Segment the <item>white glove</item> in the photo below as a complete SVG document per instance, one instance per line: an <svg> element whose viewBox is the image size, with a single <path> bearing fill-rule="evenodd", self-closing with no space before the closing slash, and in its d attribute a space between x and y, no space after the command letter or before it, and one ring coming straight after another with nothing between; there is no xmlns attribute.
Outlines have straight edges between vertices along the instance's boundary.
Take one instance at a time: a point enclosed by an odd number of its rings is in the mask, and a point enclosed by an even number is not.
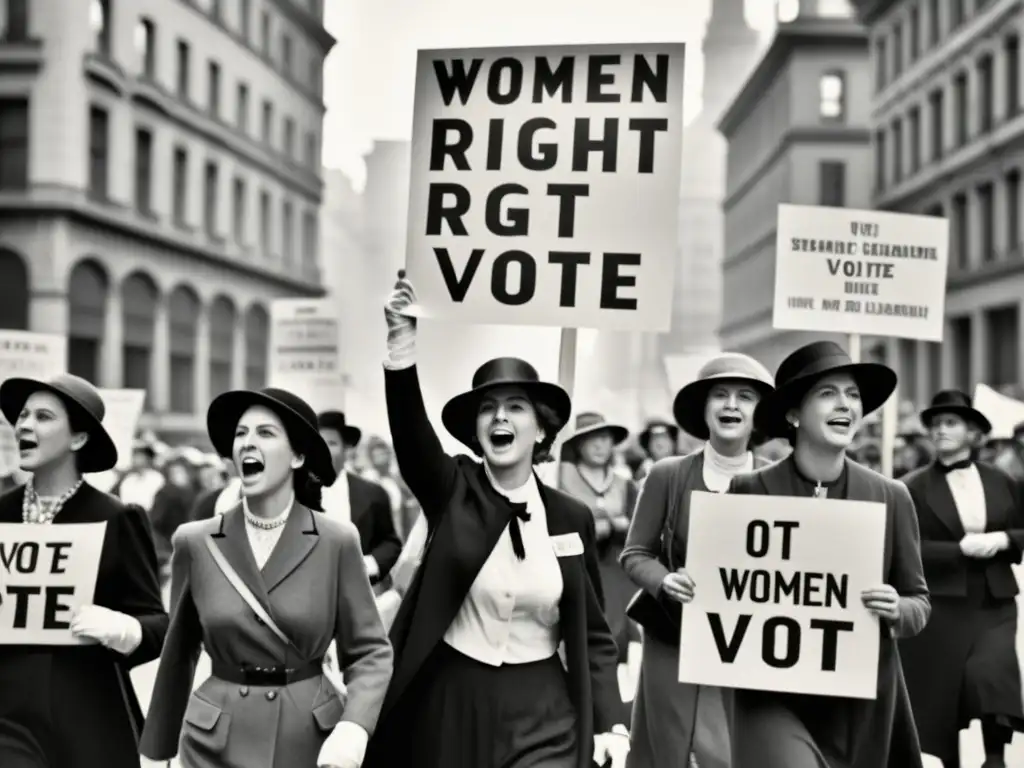
<svg viewBox="0 0 1024 768"><path fill-rule="evenodd" d="M360 768L364 759L369 737L367 732L359 725L350 721L340 721L334 728L323 744L319 753L317 761L318 768Z"/></svg>
<svg viewBox="0 0 1024 768"><path fill-rule="evenodd" d="M380 576L380 568L378 563L372 555L366 555L364 558L364 566L367 572L368 577L371 581Z"/></svg>
<svg viewBox="0 0 1024 768"><path fill-rule="evenodd" d="M78 609L71 620L70 629L74 636L93 640L123 655L129 655L142 643L142 626L137 619L129 615L93 604L85 604Z"/></svg>
<svg viewBox="0 0 1024 768"><path fill-rule="evenodd" d="M1004 532L968 534L960 541L960 549L966 556L981 559L987 559L1008 548L1010 544L1008 535Z"/></svg>
<svg viewBox="0 0 1024 768"><path fill-rule="evenodd" d="M416 319L402 313L416 303L415 291L405 276L404 270L400 270L397 282L385 305L384 311L388 329L387 345L389 356L389 367L394 368L409 367L415 360Z"/></svg>
<svg viewBox="0 0 1024 768"><path fill-rule="evenodd" d="M630 750L630 741L628 733L624 726L616 725L611 732L595 734L594 739L594 747L593 762L600 766L604 766L610 760L612 768L625 768L627 756Z"/></svg>

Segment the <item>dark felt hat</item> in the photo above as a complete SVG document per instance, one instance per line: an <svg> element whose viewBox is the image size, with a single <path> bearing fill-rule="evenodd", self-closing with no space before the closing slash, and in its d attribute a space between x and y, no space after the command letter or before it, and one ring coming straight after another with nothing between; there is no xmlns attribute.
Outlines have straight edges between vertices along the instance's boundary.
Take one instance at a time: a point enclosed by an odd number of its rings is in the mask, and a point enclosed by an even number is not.
<svg viewBox="0 0 1024 768"><path fill-rule="evenodd" d="M476 421L482 399L492 390L499 387L520 387L532 401L545 404L553 410L558 420L558 432L568 422L571 412L571 400L567 392L556 384L541 381L535 368L524 360L511 357L494 358L480 366L474 374L471 389L452 398L446 403L442 411L442 422L451 435L471 449L475 451Z"/></svg>
<svg viewBox="0 0 1024 768"><path fill-rule="evenodd" d="M321 429L332 429L338 431L345 446L350 447L355 447L360 443L362 435L361 429L347 424L345 416L343 412L331 410L323 412L318 415L318 424Z"/></svg>
<svg viewBox="0 0 1024 768"><path fill-rule="evenodd" d="M648 421L644 428L638 436L638 442L645 453L649 454L649 445L652 437L661 434L666 434L670 436L674 443L678 441L679 433L679 426L663 419L653 419Z"/></svg>
<svg viewBox="0 0 1024 768"><path fill-rule="evenodd" d="M624 426L609 422L602 414L595 412L582 412L576 415L574 430L564 441L562 445L567 446L580 439L596 433L605 432L611 435L614 444L617 445L625 441L629 434L628 429Z"/></svg>
<svg viewBox="0 0 1024 768"><path fill-rule="evenodd" d="M207 417L208 433L214 448L220 456L231 459L235 432L240 419L249 408L259 406L267 408L277 415L284 425L295 452L305 457L305 468L317 478L324 487L330 487L337 478L329 448L320 434L316 412L301 398L288 391L275 388L265 388L259 391L237 390L224 393L216 397L209 406Z"/></svg>
<svg viewBox="0 0 1024 768"><path fill-rule="evenodd" d="M673 405L673 414L680 427L692 436L706 441L710 436L705 417L705 410L708 396L715 385L724 382L736 381L747 383L758 392L762 398L773 390L773 378L768 370L758 361L746 355L738 353L724 353L708 361L700 370L696 380L683 387L676 395Z"/></svg>
<svg viewBox="0 0 1024 768"><path fill-rule="evenodd" d="M929 407L923 410L920 415L920 419L926 428L930 429L932 420L938 415L945 413L958 415L966 421L975 425L985 434L991 432L992 426L988 418L974 407L972 399L968 394L956 389L949 389L938 392L933 398Z"/></svg>
<svg viewBox="0 0 1024 768"><path fill-rule="evenodd" d="M755 427L769 437L788 437L791 429L786 417L787 412L798 405L817 381L830 374L847 373L857 382L865 416L883 406L897 386L897 375L890 367L876 363L854 363L845 349L832 341L821 341L809 344L794 351L780 364L775 377L776 389L761 399L755 412Z"/></svg>
<svg viewBox="0 0 1024 768"><path fill-rule="evenodd" d="M62 374L45 381L27 378L9 378L0 387L0 407L6 420L13 425L29 397L36 392L49 392L57 396L65 405L69 412L74 414L75 420L83 425L90 439L79 453L78 462L79 470L84 473L104 472L116 466L118 458L117 448L102 423L105 416L105 405L101 396L95 387L85 379L69 374Z"/></svg>

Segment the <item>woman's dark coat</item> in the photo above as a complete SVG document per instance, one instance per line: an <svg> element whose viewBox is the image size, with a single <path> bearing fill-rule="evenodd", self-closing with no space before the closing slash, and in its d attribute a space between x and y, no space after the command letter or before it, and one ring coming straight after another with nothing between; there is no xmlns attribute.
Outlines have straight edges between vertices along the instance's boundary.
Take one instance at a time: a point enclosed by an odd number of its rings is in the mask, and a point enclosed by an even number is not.
<svg viewBox="0 0 1024 768"><path fill-rule="evenodd" d="M0 766L20 766L28 749L29 764L68 768L100 766L104 768L139 768L138 740L142 727L142 714L129 674L131 669L159 657L168 625L157 576L156 556L148 519L140 507L127 504L85 483L66 504L51 524L107 522L93 603L137 618L142 628L142 643L127 657L100 645L70 646L0 646ZM0 524L22 523L23 486L0 497ZM47 714L28 726L25 718Z"/></svg>
<svg viewBox="0 0 1024 768"><path fill-rule="evenodd" d="M397 768L388 745L400 744L407 729L403 717L415 715L416 703L403 697L415 677L443 637L517 507L493 489L482 464L465 455L454 458L446 455L429 421L422 398L416 367L385 372L387 402L396 455L402 476L422 506L430 530L424 557L389 633L395 652L395 670L362 768ZM578 533L584 545L583 557L558 557L564 584L560 613L570 695L578 713L579 768L591 767L593 734L610 731L613 725L622 722L622 707L616 671L617 649L602 611L593 516L587 507L573 498L537 482L546 508L550 536Z"/></svg>

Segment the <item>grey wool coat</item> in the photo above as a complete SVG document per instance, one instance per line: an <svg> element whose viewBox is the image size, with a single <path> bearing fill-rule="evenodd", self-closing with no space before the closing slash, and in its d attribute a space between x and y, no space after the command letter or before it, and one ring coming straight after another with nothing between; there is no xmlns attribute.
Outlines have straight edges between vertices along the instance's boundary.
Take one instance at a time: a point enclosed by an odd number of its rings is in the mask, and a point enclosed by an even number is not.
<svg viewBox="0 0 1024 768"><path fill-rule="evenodd" d="M353 525L332 520L295 503L276 547L262 570L258 569L247 538L241 504L224 513L222 531L219 519L198 521L181 526L174 536L171 621L142 738L141 753L153 760L166 760L177 754L185 768L314 768L321 745L339 720L352 721L372 735L392 672L393 652L377 612L374 597L364 568L359 534ZM332 641L336 641L339 663L348 691L344 702L323 674L284 686L241 686L212 676L193 693L192 684L201 644L210 656L215 671L219 664L237 668L244 665L297 667L322 659ZM215 544L294 646L290 648L263 624L222 573L203 540L212 535Z"/></svg>

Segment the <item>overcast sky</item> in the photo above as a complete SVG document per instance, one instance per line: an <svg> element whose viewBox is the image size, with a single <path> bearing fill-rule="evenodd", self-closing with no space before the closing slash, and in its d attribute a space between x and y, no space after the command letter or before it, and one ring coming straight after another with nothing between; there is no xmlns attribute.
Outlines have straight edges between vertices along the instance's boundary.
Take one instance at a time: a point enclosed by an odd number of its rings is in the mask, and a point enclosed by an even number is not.
<svg viewBox="0 0 1024 768"><path fill-rule="evenodd" d="M696 43L687 53L685 109L688 120L699 112L703 65L698 44L713 0L518 0L514 3L485 0L326 0L326 25L339 41L326 64L325 83L326 114L323 159L325 166L342 170L361 188L364 171L361 159L375 139L409 139L416 51L421 48L442 48L571 43L662 42L686 41ZM748 23L765 33L771 29L774 3L769 0L746 0Z"/></svg>

